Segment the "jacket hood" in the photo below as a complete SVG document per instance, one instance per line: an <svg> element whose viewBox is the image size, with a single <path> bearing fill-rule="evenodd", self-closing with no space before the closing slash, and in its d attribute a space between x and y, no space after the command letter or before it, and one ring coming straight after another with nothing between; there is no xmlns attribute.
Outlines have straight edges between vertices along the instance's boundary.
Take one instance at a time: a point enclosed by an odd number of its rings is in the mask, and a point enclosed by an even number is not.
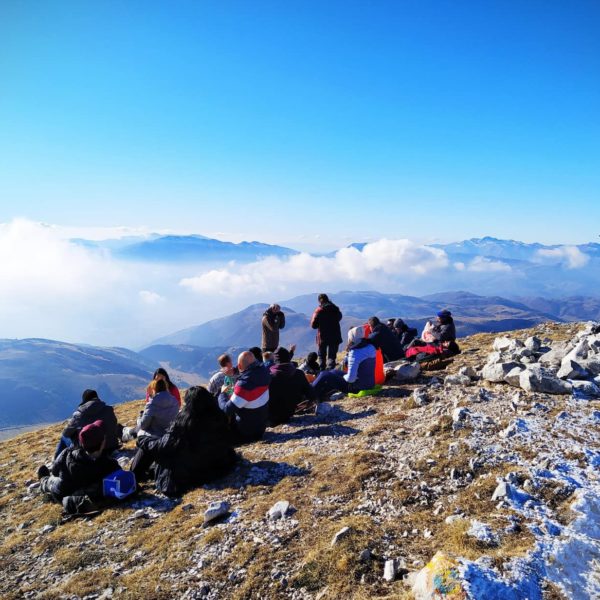
<svg viewBox="0 0 600 600"><path fill-rule="evenodd" d="M155 406L160 407L165 407L170 405L176 398L166 391L157 393L152 399L152 402Z"/></svg>
<svg viewBox="0 0 600 600"><path fill-rule="evenodd" d="M270 370L271 374L275 376L275 375L279 375L287 377L291 377L295 373L296 369L296 365L290 362L288 363L278 363L272 366Z"/></svg>

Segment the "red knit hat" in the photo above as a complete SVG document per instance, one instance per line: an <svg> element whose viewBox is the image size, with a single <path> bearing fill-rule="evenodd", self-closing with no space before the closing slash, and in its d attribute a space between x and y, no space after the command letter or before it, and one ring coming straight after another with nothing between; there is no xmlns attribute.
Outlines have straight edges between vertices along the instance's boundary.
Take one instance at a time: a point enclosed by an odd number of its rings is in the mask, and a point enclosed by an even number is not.
<svg viewBox="0 0 600 600"><path fill-rule="evenodd" d="M89 452L94 452L100 449L105 438L105 433L103 421L98 420L83 427L79 434L79 442L82 448Z"/></svg>

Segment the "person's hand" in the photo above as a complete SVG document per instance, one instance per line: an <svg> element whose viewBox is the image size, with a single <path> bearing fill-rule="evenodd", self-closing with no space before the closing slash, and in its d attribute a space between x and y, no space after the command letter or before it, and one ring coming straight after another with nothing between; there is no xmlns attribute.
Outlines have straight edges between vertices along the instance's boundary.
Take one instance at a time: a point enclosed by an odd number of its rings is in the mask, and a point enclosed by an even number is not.
<svg viewBox="0 0 600 600"><path fill-rule="evenodd" d="M229 386L225 384L221 386L221 392L224 393L228 391L229 390Z"/></svg>
<svg viewBox="0 0 600 600"><path fill-rule="evenodd" d="M296 344L292 344L290 347L290 353L293 354L294 354L297 346Z"/></svg>

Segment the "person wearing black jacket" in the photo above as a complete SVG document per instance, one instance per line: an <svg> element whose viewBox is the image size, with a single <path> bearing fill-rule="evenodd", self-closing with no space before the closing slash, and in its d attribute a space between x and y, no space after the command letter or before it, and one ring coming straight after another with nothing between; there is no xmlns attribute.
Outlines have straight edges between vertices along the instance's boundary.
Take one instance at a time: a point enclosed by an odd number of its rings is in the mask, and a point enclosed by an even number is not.
<svg viewBox="0 0 600 600"><path fill-rule="evenodd" d="M269 387L269 420L271 425L275 425L288 422L299 406L306 402L307 404L315 400L316 394L306 378L304 372L297 368L295 363L291 362L290 352L286 348L280 347L274 352L275 364L270 368L271 380Z"/></svg>
<svg viewBox="0 0 600 600"><path fill-rule="evenodd" d="M62 502L66 508L64 500L69 497L80 497L87 496L93 499L102 497L102 480L108 475L120 469L118 462L105 454L106 436L106 430L102 421L98 420L83 427L79 433L78 438L79 445L74 445L64 449L54 461L49 469L44 464L38 471L41 491L49 496L56 502Z"/></svg>
<svg viewBox="0 0 600 600"><path fill-rule="evenodd" d="M371 331L367 339L377 348L381 350L385 362L390 362L398 360L403 357L404 353L400 341L387 325L383 325L377 317L373 316L368 321Z"/></svg>
<svg viewBox="0 0 600 600"><path fill-rule="evenodd" d="M320 294L318 297L319 306L315 309L311 319L311 328L317 330L316 340L320 363L321 370L330 369L335 367L338 348L342 341L340 322L342 319L342 314L339 308L331 302L326 294Z"/></svg>
<svg viewBox="0 0 600 600"><path fill-rule="evenodd" d="M137 445L154 463L155 483L158 490L168 496L179 496L189 489L211 481L222 476L231 470L237 461L226 417L219 408L215 399L205 387L195 386L187 390L182 408L168 432L160 438L148 436L138 438Z"/></svg>
<svg viewBox="0 0 600 600"><path fill-rule="evenodd" d="M272 304L264 313L261 323L262 331L262 352L273 352L279 345L280 329L285 328L285 315L278 304Z"/></svg>
<svg viewBox="0 0 600 600"><path fill-rule="evenodd" d="M396 336L397 336L404 351L408 348L412 341L418 336L418 332L416 328L410 328L400 317L394 320L393 330Z"/></svg>
<svg viewBox="0 0 600 600"><path fill-rule="evenodd" d="M115 450L119 447L122 427L119 425L112 406L108 405L101 400L95 390L87 389L83 392L81 402L64 429L60 440L57 446L54 457L55 459L66 448L76 443L78 435L82 428L89 424L98 420L102 421L106 437L105 452L108 454Z"/></svg>

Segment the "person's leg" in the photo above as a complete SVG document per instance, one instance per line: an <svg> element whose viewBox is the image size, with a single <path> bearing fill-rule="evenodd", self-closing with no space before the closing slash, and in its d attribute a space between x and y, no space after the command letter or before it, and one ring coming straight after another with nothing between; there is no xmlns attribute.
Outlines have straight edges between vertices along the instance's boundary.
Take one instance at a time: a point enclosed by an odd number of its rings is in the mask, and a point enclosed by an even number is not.
<svg viewBox="0 0 600 600"><path fill-rule="evenodd" d="M347 383L343 377L342 371L322 371L312 384L311 384L315 391L317 397L322 398L330 392L337 390L343 391L347 390Z"/></svg>
<svg viewBox="0 0 600 600"><path fill-rule="evenodd" d="M146 481L149 477L148 472L153 461L148 454L144 452L141 448L138 448L130 464L130 471L134 472L137 481Z"/></svg>
<svg viewBox="0 0 600 600"><path fill-rule="evenodd" d="M318 351L320 370L322 371L326 369L326 365L327 349L328 345L325 343L320 343L318 346Z"/></svg>
<svg viewBox="0 0 600 600"><path fill-rule="evenodd" d="M73 444L72 440L69 438L65 436L61 436L61 437L57 445L54 456L55 460L61 452L68 447L72 446Z"/></svg>
<svg viewBox="0 0 600 600"><path fill-rule="evenodd" d="M337 355L339 344L329 344L327 348L327 368L334 369L336 364Z"/></svg>

